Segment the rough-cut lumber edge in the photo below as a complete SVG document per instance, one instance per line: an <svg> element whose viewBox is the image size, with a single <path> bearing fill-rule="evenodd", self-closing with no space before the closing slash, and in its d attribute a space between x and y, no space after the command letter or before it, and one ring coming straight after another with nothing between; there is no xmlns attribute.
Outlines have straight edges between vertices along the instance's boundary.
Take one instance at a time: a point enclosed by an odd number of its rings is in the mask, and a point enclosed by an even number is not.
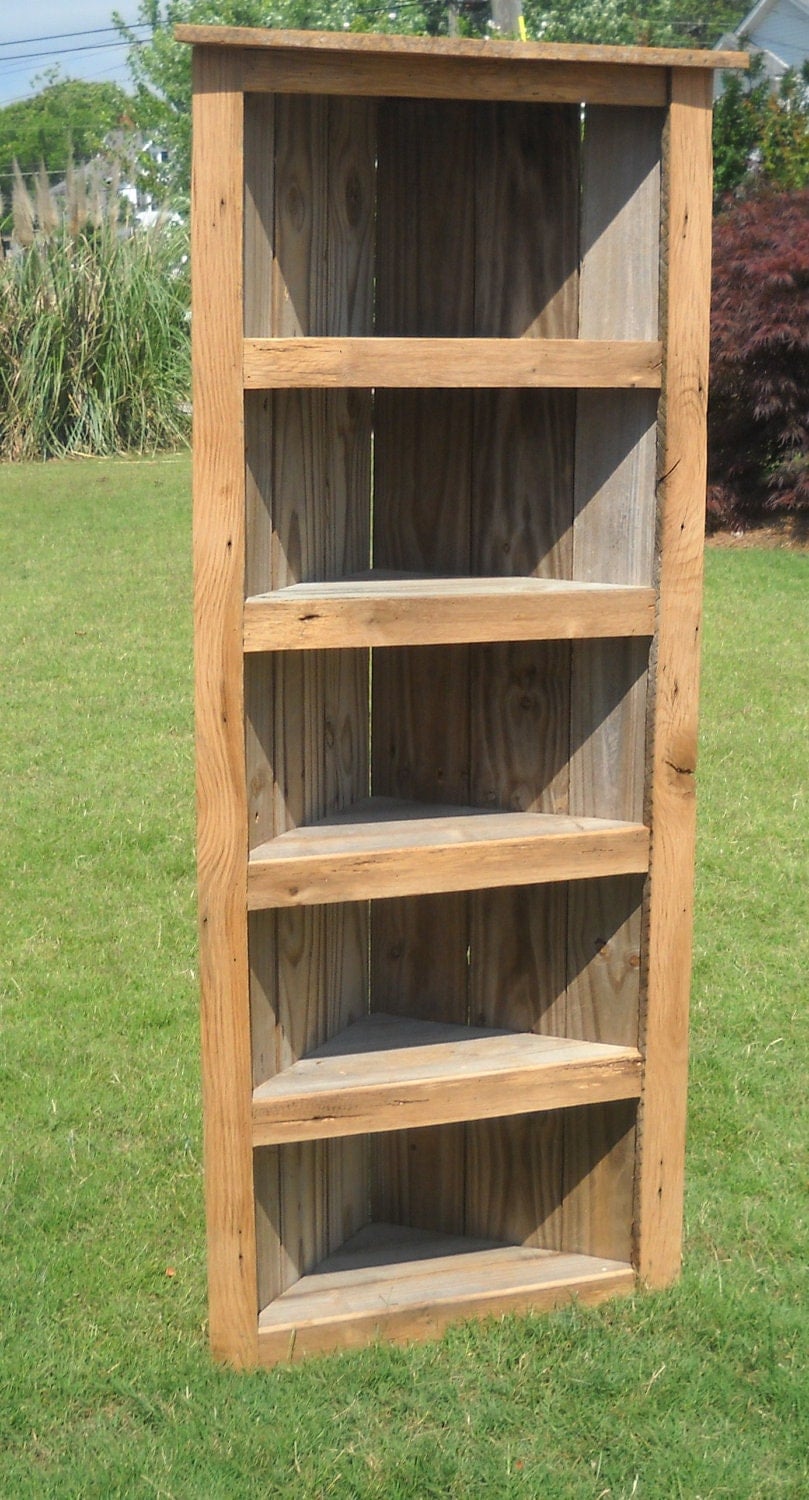
<svg viewBox="0 0 809 1500"><path fill-rule="evenodd" d="M244 430L241 376L242 323L243 107L240 69L232 54L207 48L194 54L193 250L194 564L197 769L197 838L202 1057L210 1331L213 1354L239 1367L255 1364L257 1288L250 1098L252 1093L246 911L246 836L242 657L244 552Z"/></svg>
<svg viewBox="0 0 809 1500"><path fill-rule="evenodd" d="M711 76L674 71L667 146L665 255L667 263L666 316L667 329L661 447L662 496L659 517L659 609L652 739L651 856L648 919L648 990L642 1049L645 1055L644 1096L640 1111L637 1205L639 1273L653 1287L665 1286L679 1274L681 1254L695 831L695 777L706 466L706 422L709 334L711 224Z"/></svg>
<svg viewBox="0 0 809 1500"><path fill-rule="evenodd" d="M378 34L178 24L174 29L174 39L180 42L300 52L311 56L331 53L364 55L380 59L400 55L416 58L438 57L443 60L455 58L517 62L526 61L558 61L619 64L624 66L695 68L748 68L750 59L745 52L718 52L710 50L559 43L493 41L463 38L439 38Z"/></svg>
<svg viewBox="0 0 809 1500"><path fill-rule="evenodd" d="M420 1021L376 1012L350 1026L283 1073L257 1086L253 1096L253 1145L371 1133L562 1108L640 1096L640 1053L634 1047L616 1047L558 1037Z"/></svg>
<svg viewBox="0 0 809 1500"><path fill-rule="evenodd" d="M461 579L383 579L298 585L245 600L244 647L246 652L375 646L420 645L526 640L651 636L654 630L654 593L652 589L519 578Z"/></svg>
<svg viewBox="0 0 809 1500"><path fill-rule="evenodd" d="M425 1232L373 1223L261 1313L258 1332L258 1361L269 1365L335 1349L360 1347L381 1338L402 1344L438 1336L449 1324L466 1319L500 1316L508 1312L546 1311L573 1301L589 1305L635 1290L633 1267L619 1261Z"/></svg>
<svg viewBox="0 0 809 1500"><path fill-rule="evenodd" d="M659 388L661 381L662 346L658 342L603 340L491 338L293 338L244 340L244 389L357 387L362 388L576 388Z"/></svg>

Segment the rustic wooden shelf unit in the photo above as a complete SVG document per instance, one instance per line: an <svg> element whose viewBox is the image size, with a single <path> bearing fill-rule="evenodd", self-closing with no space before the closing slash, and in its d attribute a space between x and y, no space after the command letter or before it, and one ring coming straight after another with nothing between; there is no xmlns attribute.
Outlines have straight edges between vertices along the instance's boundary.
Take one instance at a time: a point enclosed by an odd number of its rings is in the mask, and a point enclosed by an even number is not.
<svg viewBox="0 0 809 1500"><path fill-rule="evenodd" d="M181 27L176 35L194 45L193 258L195 579L201 988L211 1343L216 1356L247 1366L382 1338L427 1337L455 1318L597 1300L677 1275L681 1241L709 291L712 69L743 60L711 53Z"/></svg>

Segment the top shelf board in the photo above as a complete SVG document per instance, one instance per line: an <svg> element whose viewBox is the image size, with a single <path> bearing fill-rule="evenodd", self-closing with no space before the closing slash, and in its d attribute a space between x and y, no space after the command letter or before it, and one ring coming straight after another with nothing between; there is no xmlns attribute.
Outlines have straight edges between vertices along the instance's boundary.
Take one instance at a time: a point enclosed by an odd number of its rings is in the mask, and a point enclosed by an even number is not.
<svg viewBox="0 0 809 1500"><path fill-rule="evenodd" d="M745 52L720 52L714 50L510 41L505 40L392 35L388 34L282 30L257 28L179 24L174 29L175 40L184 43L292 52L313 56L333 54L373 57L379 59L400 56L416 59L434 58L485 61L554 62L710 69L748 68L750 59Z"/></svg>
<svg viewBox="0 0 809 1500"><path fill-rule="evenodd" d="M175 29L176 40L202 46L229 49L239 58L244 92L384 97L599 104L666 108L669 97L669 81L672 70L747 68L747 54L700 51L688 49L631 48L343 33L278 31L236 27L179 25Z"/></svg>

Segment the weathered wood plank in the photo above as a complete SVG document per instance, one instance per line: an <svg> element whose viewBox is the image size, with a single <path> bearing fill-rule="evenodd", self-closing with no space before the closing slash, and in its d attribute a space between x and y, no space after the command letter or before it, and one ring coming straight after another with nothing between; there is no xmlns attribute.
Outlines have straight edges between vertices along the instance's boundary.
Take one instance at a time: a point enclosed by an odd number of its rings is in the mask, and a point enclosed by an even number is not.
<svg viewBox="0 0 809 1500"><path fill-rule="evenodd" d="M246 339L244 347L244 389L299 388L452 388L625 388L659 389L662 351L658 341L490 338L424 336L379 338L317 337Z"/></svg>
<svg viewBox="0 0 809 1500"><path fill-rule="evenodd" d="M583 147L580 331L583 337L658 338L661 111L619 110L587 109ZM652 392L581 392L578 396L573 577L648 586L653 583L655 522L656 402ZM572 647L570 780L571 808L581 814L643 819L648 644L588 641ZM639 881L627 877L571 884L568 908L568 996L565 1032L571 1036L637 1044L639 1020L641 907ZM565 1243L597 1254L616 1244L628 1257L632 1222L633 1123L605 1106L565 1119L566 1196L564 1214Z"/></svg>
<svg viewBox="0 0 809 1500"><path fill-rule="evenodd" d="M637 636L651 636L654 628L655 591L531 578L507 579L368 579L299 585L246 599L244 645L247 652L374 646L456 644L474 642Z"/></svg>
<svg viewBox="0 0 809 1500"><path fill-rule="evenodd" d="M352 54L355 59L363 54L378 58L400 55L422 58L502 60L510 64L521 61L554 60L617 63L625 72L625 65L655 68L662 66L711 69L749 66L749 55L738 52L720 52L687 48L679 49L584 44L498 41L495 48L489 40L374 34L178 24L174 31L175 39L186 43L233 46L264 50L297 51L307 54Z"/></svg>
<svg viewBox="0 0 809 1500"><path fill-rule="evenodd" d="M578 108L504 104L480 107L477 120L475 334L491 338L509 337L529 348L540 340L575 340L578 321L578 163L580 124ZM471 557L473 573L531 574L547 579L570 579L575 399L571 392L490 390L475 395ZM508 644L479 647L471 652L471 800L478 806L551 813L567 812L570 668L568 644L517 640ZM564 982L564 916L559 886L523 888L515 878L510 889L471 896L470 989L473 1015L491 1025L514 1025L526 978L533 980L531 1029L548 1026ZM558 1248L562 1162L560 1117L549 1111L541 1121L507 1119L469 1126L467 1146L467 1226L502 1238ZM523 945L515 952L508 941L519 933ZM540 930L548 942L538 951Z"/></svg>
<svg viewBox="0 0 809 1500"><path fill-rule="evenodd" d="M561 103L576 105L584 98L603 105L663 106L666 101L666 73L663 65L658 68L595 62L539 59L535 61L500 59L492 50L483 59L389 56L383 60L360 55L344 58L326 55L313 58L290 51L276 55L244 52L244 66L247 85L251 90L293 94L326 92L332 95L358 95L385 98Z"/></svg>
<svg viewBox="0 0 809 1500"><path fill-rule="evenodd" d="M640 1090L640 1055L637 1050L544 1037L410 1020L378 1013L351 1026L281 1074L259 1085L253 1096L253 1144L272 1144L287 1140L329 1138L526 1113L636 1096Z"/></svg>
<svg viewBox="0 0 809 1500"><path fill-rule="evenodd" d="M386 799L372 799L369 805L357 804L344 815L281 835L251 852L247 898L251 911L266 906L294 906L397 896L591 878L599 875L640 873L648 863L648 831L642 824L537 813L481 813L469 808L388 803Z"/></svg>
<svg viewBox="0 0 809 1500"><path fill-rule="evenodd" d="M240 1366L256 1359L256 1248L249 1105L251 1075L245 865L246 840L242 666L242 597L244 566L244 454L241 364L242 322L243 115L239 59L207 48L194 56L193 255L194 544L196 657L197 827L201 1017L210 1334L214 1354Z"/></svg>
<svg viewBox="0 0 809 1500"><path fill-rule="evenodd" d="M379 107L376 335L414 339L428 333L449 340L473 332L474 242L473 231L474 111L468 106L386 99ZM472 398L461 391L377 390L375 397L374 567L462 574L468 571ZM373 651L372 785L376 795L469 801L468 650L459 644L450 648ZM372 910L372 992L375 1005L417 1018L465 1022L467 1015L467 900L448 883L446 896L424 895L418 902L374 902ZM372 1150L375 1216L428 1225L431 1208L445 1229L463 1230L463 1128L377 1138Z"/></svg>
<svg viewBox="0 0 809 1500"><path fill-rule="evenodd" d="M348 1245L261 1314L259 1329L259 1358L268 1365L337 1347L358 1347L380 1336L400 1342L437 1336L448 1323L473 1316L494 1316L509 1312L549 1309L574 1299L589 1304L634 1289L634 1271L625 1263L493 1243L491 1238L472 1240L379 1224L368 1226Z"/></svg>
<svg viewBox="0 0 809 1500"><path fill-rule="evenodd" d="M372 322L370 273L374 195L373 104L322 99L278 98L275 108L275 161L272 179L272 266L269 334L297 336L369 333ZM364 568L370 560L370 394L360 392L275 392L262 424L262 440L272 449L267 504L272 516L271 589ZM290 653L273 661L271 680L260 672L254 722L263 714L266 766L252 765L251 785L272 783L272 826L276 834L309 822L368 793L368 670L361 652ZM274 1027L274 1067L283 1068L368 1008L367 913L365 907L343 906L283 912L274 918L275 1002L267 1023ZM334 1244L332 1235L363 1221L368 1209L364 1152L360 1145L334 1157L338 1175L326 1171L333 1157L326 1148L279 1157L284 1276L300 1275ZM267 986L255 986L257 1008Z"/></svg>
<svg viewBox="0 0 809 1500"><path fill-rule="evenodd" d="M646 1093L641 1122L638 1207L640 1273L651 1286L665 1285L679 1273L681 1248L695 833L695 777L706 466L706 419L709 331L711 224L711 90L708 77L674 71L666 164L667 350L665 369L660 539L659 616L653 721L651 822L653 845L649 908L648 1000L645 1021Z"/></svg>

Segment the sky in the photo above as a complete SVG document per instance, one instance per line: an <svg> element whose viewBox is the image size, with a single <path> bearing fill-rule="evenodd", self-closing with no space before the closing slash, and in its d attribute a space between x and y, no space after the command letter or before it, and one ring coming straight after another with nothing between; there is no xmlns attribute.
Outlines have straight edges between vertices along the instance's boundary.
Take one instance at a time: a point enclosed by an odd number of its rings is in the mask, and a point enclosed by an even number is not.
<svg viewBox="0 0 809 1500"><path fill-rule="evenodd" d="M33 81L37 73L58 64L63 76L118 82L126 86L130 79L125 64L126 50L112 26L112 12L117 11L127 23L136 21L139 9L138 0L26 0L0 0L0 106L27 97L38 90ZM80 33L68 37L63 33Z"/></svg>

